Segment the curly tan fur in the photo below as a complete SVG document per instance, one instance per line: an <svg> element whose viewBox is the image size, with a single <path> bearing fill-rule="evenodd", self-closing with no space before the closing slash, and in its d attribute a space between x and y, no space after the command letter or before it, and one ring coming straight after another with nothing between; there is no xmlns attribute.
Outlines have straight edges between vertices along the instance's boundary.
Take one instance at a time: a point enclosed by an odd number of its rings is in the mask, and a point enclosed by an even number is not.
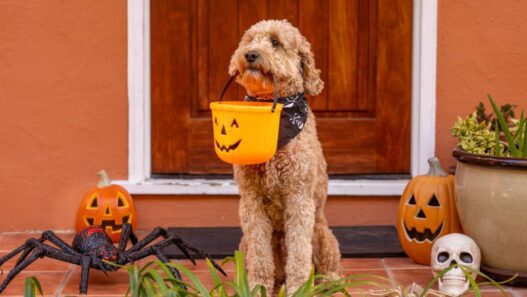
<svg viewBox="0 0 527 297"><path fill-rule="evenodd" d="M313 262L318 273L338 277L340 273L340 253L337 240L329 229L324 213L324 206L326 201L328 180L325 161L317 134L314 114L309 110L307 121L301 133L276 153L273 159L262 165L234 165L234 174L239 187L241 196L239 212L242 229L244 233L240 247L246 254L248 274L251 285L262 284L270 291L285 281L288 292L292 292L308 279ZM314 96L322 91L323 83L320 78L320 70L315 68L314 56L307 41L296 28L286 21L267 20L259 22L246 31L237 49L232 57L229 69L231 75L238 73L237 82L244 86L249 95L261 98L273 98L272 73L276 76L279 96L284 97L301 92ZM250 64L244 56L250 51L257 52L259 58Z"/></svg>

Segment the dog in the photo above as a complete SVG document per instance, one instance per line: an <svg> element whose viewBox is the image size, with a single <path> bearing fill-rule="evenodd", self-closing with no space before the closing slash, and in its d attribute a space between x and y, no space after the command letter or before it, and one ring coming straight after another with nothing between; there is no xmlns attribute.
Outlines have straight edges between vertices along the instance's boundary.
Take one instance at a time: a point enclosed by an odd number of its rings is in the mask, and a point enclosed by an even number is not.
<svg viewBox="0 0 527 297"><path fill-rule="evenodd" d="M337 240L329 228L324 212L328 185L327 166L317 134L314 114L301 97L299 104L303 104L305 113L305 122L301 123L299 133L278 149L273 159L263 164L253 165L234 165L234 177L239 187L240 196L239 215L243 236L239 247L246 256L246 264L250 286L263 285L269 292L285 282L287 292L291 293L298 289L309 277L313 264L317 273L323 274L335 279L340 276L340 252ZM246 89L248 97L254 100L272 100L274 96L274 83L279 98L295 98L306 94L315 96L322 91L324 84L320 77L320 70L316 69L314 58L310 43L301 35L300 31L285 20L266 20L255 24L245 32L230 61L229 74L236 77L236 81Z"/></svg>

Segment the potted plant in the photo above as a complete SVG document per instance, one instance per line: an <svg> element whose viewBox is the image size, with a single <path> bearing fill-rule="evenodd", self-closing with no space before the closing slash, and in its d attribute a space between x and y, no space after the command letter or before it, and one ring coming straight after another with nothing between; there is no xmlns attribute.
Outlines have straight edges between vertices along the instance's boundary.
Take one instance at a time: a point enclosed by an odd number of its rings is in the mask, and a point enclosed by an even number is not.
<svg viewBox="0 0 527 297"><path fill-rule="evenodd" d="M526 278L519 277L515 283L527 280L527 217L527 120L522 112L519 118L515 118L514 106L507 104L499 108L489 94L489 100L493 113L487 115L483 103L477 107L475 112L464 119L459 118L452 129L452 134L458 138L458 146L452 153L457 162L455 182L456 188L456 202L461 224L465 233L474 239L482 250L482 268L496 277L517 274Z"/></svg>

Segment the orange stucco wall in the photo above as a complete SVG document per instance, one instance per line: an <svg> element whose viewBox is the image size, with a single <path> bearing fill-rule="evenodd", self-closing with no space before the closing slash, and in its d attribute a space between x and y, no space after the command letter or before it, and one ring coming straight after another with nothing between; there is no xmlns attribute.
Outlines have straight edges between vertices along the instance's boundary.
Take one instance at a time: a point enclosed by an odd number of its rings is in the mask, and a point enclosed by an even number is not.
<svg viewBox="0 0 527 297"><path fill-rule="evenodd" d="M105 167L114 178L125 178L127 174L127 133L128 128L127 85L127 38L126 1L56 0L37 1L27 0L2 0L0 4L0 230L55 229L71 228L80 194L95 183L97 170Z"/></svg>
<svg viewBox="0 0 527 297"><path fill-rule="evenodd" d="M114 179L124 179L127 174L127 135L128 131L127 104L127 28L125 0L92 1L88 0L62 1L2 0L0 7L0 231L43 229L71 229L78 201L83 193L94 184L96 171L104 167ZM440 0L439 7L437 86L437 154L447 166L454 164L449 154L455 143L448 131L458 115L466 115L489 92L500 102L513 102L527 109L527 50L527 2L494 0L478 1ZM181 197L137 196L136 200L141 230L158 225L201 226L237 225L237 197ZM331 225L362 224L390 224L396 219L397 197L329 197L327 211Z"/></svg>
<svg viewBox="0 0 527 297"><path fill-rule="evenodd" d="M467 116L473 109L481 100L490 108L485 94L490 93L499 104L512 103L519 105L518 109L523 108L527 114L527 13L527 1L499 0L472 1L440 0L438 13L437 90L436 152L445 167L456 164L450 154L457 141L450 134L450 130L458 115Z"/></svg>

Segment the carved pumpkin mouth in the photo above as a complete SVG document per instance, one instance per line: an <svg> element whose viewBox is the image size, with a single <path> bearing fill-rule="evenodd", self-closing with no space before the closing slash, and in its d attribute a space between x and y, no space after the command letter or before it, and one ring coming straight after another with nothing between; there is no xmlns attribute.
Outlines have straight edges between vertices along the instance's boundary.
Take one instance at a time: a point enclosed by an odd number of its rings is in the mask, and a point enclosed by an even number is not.
<svg viewBox="0 0 527 297"><path fill-rule="evenodd" d="M221 146L217 140L216 141L216 147L220 150L224 152L228 152L232 150L234 151L239 145L241 143L241 139L239 140L233 144L229 146L222 145Z"/></svg>
<svg viewBox="0 0 527 297"><path fill-rule="evenodd" d="M429 228L425 228L425 232L418 232L416 228L415 227L410 229L403 220L404 230L405 228L405 234L409 240L414 240L417 242L422 242L427 241L432 242L438 237L441 232L443 228L443 223L437 228L435 232L432 232Z"/></svg>
<svg viewBox="0 0 527 297"><path fill-rule="evenodd" d="M123 216L122 220L123 224L118 224L117 225L116 220L102 220L100 225L98 225L108 232L117 233L115 232L120 232L124 223L129 223L129 216ZM92 218L84 218L86 219L86 223L91 226L94 226L95 220Z"/></svg>

